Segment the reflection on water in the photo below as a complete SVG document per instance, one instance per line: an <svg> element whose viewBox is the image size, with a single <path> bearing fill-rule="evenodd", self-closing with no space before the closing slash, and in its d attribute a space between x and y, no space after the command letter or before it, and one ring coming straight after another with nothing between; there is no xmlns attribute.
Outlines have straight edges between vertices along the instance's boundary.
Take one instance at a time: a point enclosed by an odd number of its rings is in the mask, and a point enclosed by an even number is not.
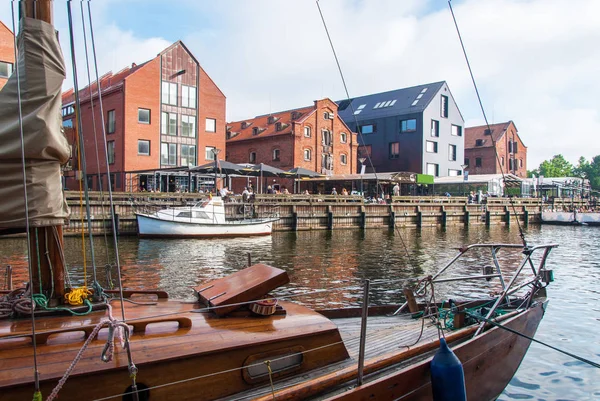
<svg viewBox="0 0 600 401"><path fill-rule="evenodd" d="M374 281L372 299L374 303L400 303L401 284L387 281L412 278L434 273L457 253L456 249L464 244L493 242L519 243L518 231L513 227L472 227L466 230L461 227L450 227L445 230L433 228L400 230L401 234L386 230L355 230L276 233L269 237L216 240L164 240L124 237L119 240L119 250L123 269L122 278L124 287L167 290L172 298L186 299L194 296L191 288L211 279L223 276L243 268L250 252L253 261L269 264L287 270L292 281L279 294L312 294L300 296L297 300L315 307L335 307L361 304L361 281L367 277ZM535 338L592 359L600 360L600 348L596 333L600 323L600 251L596 245L600 229L589 227L544 227L529 227L527 234L529 243L558 242L561 246L552 252L549 264L554 270L556 280L549 288L550 305ZM560 399L583 400L600 399L600 390L595 369L538 345L533 344L517 374L500 398L504 400L515 399L550 400ZM0 240L0 267L11 263L15 272L15 284L27 281L24 239ZM64 239L71 280L81 284L84 279L81 252L81 239L72 237ZM105 265L112 263L112 252L102 236L94 238L99 282L108 287ZM485 296L501 287L496 279L489 282L466 282L460 296ZM471 263L479 253L489 257L489 251L480 250L450 274L481 273L482 263ZM504 274L511 275L520 254L503 250L499 255ZM450 296L456 296L449 285L438 285L435 290ZM89 276L92 264L88 248L87 267Z"/></svg>

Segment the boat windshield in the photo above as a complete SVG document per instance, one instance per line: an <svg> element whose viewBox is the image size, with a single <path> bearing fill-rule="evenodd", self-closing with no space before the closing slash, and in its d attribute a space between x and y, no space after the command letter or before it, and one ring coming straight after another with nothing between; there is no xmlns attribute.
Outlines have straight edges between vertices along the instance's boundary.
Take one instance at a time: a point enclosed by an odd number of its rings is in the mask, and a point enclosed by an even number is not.
<svg viewBox="0 0 600 401"><path fill-rule="evenodd" d="M205 208L211 202L208 200L198 201L194 206L196 208Z"/></svg>

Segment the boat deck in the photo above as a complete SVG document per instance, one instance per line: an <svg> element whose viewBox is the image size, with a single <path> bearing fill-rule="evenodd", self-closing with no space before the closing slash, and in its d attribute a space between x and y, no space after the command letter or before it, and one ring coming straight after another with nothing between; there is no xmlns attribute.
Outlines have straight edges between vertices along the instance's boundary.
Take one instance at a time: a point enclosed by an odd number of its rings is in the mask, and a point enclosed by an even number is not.
<svg viewBox="0 0 600 401"><path fill-rule="evenodd" d="M430 321L426 320L424 326L422 319L414 319L406 315L397 316L377 316L369 317L367 327L365 360L376 358L390 352L406 350L438 339L438 333L436 328ZM361 318L347 318L331 319L337 326L350 356L350 358L332 365L312 371L306 374L275 382L274 387L276 391L314 378L357 366L360 342ZM270 386L262 386L234 396L224 398L220 400L250 400L258 397L271 395L272 390ZM322 399L322 397L316 397L311 399Z"/></svg>

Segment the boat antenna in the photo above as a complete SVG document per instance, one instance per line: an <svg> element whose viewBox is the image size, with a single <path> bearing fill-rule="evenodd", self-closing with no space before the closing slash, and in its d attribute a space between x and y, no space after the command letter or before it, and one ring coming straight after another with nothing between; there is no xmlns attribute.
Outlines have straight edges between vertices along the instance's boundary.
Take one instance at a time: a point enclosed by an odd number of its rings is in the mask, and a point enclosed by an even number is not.
<svg viewBox="0 0 600 401"><path fill-rule="evenodd" d="M479 91L472 70L464 44L458 25L452 6L451 0L447 0L453 20L458 36L473 85L476 93L479 105L480 106L487 130L491 139L495 154L496 161L500 167L501 175L502 173L503 183L506 183L506 177L503 166L500 162L500 157L497 150L495 140L486 114L484 109ZM512 208L518 228L520 237L524 247L527 247L527 243L523 229L519 220L514 202L512 197L509 197L509 202Z"/></svg>
<svg viewBox="0 0 600 401"><path fill-rule="evenodd" d="M346 95L346 100L348 101L352 114L354 120L355 128L360 139L359 144L362 149L366 149L364 138L362 131L359 126L358 123L354 108L352 104L352 100L349 95L349 93L339 60L336 52L321 9L320 7L319 0L316 0L316 4L318 8L321 19L331 47ZM377 173L375 170L371 157L370 152L363 152L367 160L373 171L375 177L376 183L376 194L378 198L379 192L379 181ZM382 193L383 196L383 190Z"/></svg>
<svg viewBox="0 0 600 401"><path fill-rule="evenodd" d="M29 216L29 204L27 192L27 178L25 164L25 153L23 120L20 73L21 66L18 62L18 52L14 4L15 0L11 0L11 8L15 63L16 65L15 71L17 80L17 95L21 149L21 154L24 198L25 206L25 219L27 240L29 253L28 262L28 270L30 291L32 335L34 374L34 397L39 396L41 399L37 353L36 328L35 324L33 280L33 272L32 274L33 265L31 251L31 238ZM26 15L27 8L25 3L17 3L21 7L20 12ZM35 7L33 11L35 14Z"/></svg>

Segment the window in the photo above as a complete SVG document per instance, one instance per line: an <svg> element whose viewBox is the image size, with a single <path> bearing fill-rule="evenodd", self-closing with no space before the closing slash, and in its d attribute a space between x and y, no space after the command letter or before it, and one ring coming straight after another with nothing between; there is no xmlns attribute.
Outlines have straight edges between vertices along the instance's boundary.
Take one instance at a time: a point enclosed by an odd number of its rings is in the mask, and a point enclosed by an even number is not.
<svg viewBox="0 0 600 401"><path fill-rule="evenodd" d="M177 84L163 81L162 84L162 103L165 104L173 105L177 106Z"/></svg>
<svg viewBox="0 0 600 401"><path fill-rule="evenodd" d="M279 161L280 159L280 151L279 149L275 149L273 150L272 159L274 161Z"/></svg>
<svg viewBox="0 0 600 401"><path fill-rule="evenodd" d="M205 130L207 132L216 132L216 119L208 118L206 118L206 120L205 125L206 123Z"/></svg>
<svg viewBox="0 0 600 401"><path fill-rule="evenodd" d="M503 155L501 158L501 166L504 166L505 164L505 158Z"/></svg>
<svg viewBox="0 0 600 401"><path fill-rule="evenodd" d="M448 160L451 161L456 161L457 146L455 145L450 144L448 148Z"/></svg>
<svg viewBox="0 0 600 401"><path fill-rule="evenodd" d="M512 153L513 151L513 143L512 141L508 141L508 153Z"/></svg>
<svg viewBox="0 0 600 401"><path fill-rule="evenodd" d="M453 125L451 127L451 135L456 136L462 136L462 128L461 126Z"/></svg>
<svg viewBox="0 0 600 401"><path fill-rule="evenodd" d="M149 156L150 154L150 141L148 140L138 140L138 155L144 155Z"/></svg>
<svg viewBox="0 0 600 401"><path fill-rule="evenodd" d="M427 163L426 167L427 169L427 174L435 177L439 176L439 164Z"/></svg>
<svg viewBox="0 0 600 401"><path fill-rule="evenodd" d="M187 137L194 137L196 136L195 127L195 116L183 115L182 114L181 121L181 135Z"/></svg>
<svg viewBox="0 0 600 401"><path fill-rule="evenodd" d="M438 143L433 141L426 141L426 151L430 153L437 153L438 151Z"/></svg>
<svg viewBox="0 0 600 401"><path fill-rule="evenodd" d="M475 161L475 167L482 167L482 159L480 158L476 158Z"/></svg>
<svg viewBox="0 0 600 401"><path fill-rule="evenodd" d="M439 121L435 120L431 120L431 136L434 137L439 137Z"/></svg>
<svg viewBox="0 0 600 401"><path fill-rule="evenodd" d="M400 123L400 129L402 133L411 132L417 131L416 130L416 119L410 119L408 120L402 120Z"/></svg>
<svg viewBox="0 0 600 401"><path fill-rule="evenodd" d="M13 69L13 63L3 62L0 61L0 77L4 78L8 78L11 76Z"/></svg>
<svg viewBox="0 0 600 401"><path fill-rule="evenodd" d="M110 164L114 164L115 162L115 141L108 141L107 143L107 147L108 163Z"/></svg>
<svg viewBox="0 0 600 401"><path fill-rule="evenodd" d="M64 120L62 125L64 126L62 127L69 128L73 128L73 123L72 119L67 119L69 120Z"/></svg>
<svg viewBox="0 0 600 401"><path fill-rule="evenodd" d="M514 159L510 159L510 157L508 161L509 163L509 171L515 170L514 169Z"/></svg>
<svg viewBox="0 0 600 401"><path fill-rule="evenodd" d="M305 126L304 129L304 136L307 137L311 137L311 128L307 126Z"/></svg>
<svg viewBox="0 0 600 401"><path fill-rule="evenodd" d="M215 155L213 151L216 148L214 147L209 146L205 147L205 160L215 160Z"/></svg>
<svg viewBox="0 0 600 401"><path fill-rule="evenodd" d="M395 143L390 143L389 148L389 158L392 159L398 159L400 154L400 149L399 142L393 142Z"/></svg>
<svg viewBox="0 0 600 401"><path fill-rule="evenodd" d="M325 146L331 146L332 142L332 136L331 131L325 130L323 130L322 133L322 144Z"/></svg>
<svg viewBox="0 0 600 401"><path fill-rule="evenodd" d="M469 160L470 159L466 158L464 160L464 165L466 165L467 167L471 164L469 164Z"/></svg>
<svg viewBox="0 0 600 401"><path fill-rule="evenodd" d="M330 154L322 154L322 168L325 169L329 170L333 170L333 159Z"/></svg>
<svg viewBox="0 0 600 401"><path fill-rule="evenodd" d="M177 144L173 143L161 143L161 165L176 165L176 156Z"/></svg>
<svg viewBox="0 0 600 401"><path fill-rule="evenodd" d="M441 117L447 118L448 116L448 97L444 95L441 95L441 102L440 106L441 108L440 113Z"/></svg>
<svg viewBox="0 0 600 401"><path fill-rule="evenodd" d="M150 124L150 110L148 109L138 108L138 122L141 123L146 124Z"/></svg>
<svg viewBox="0 0 600 401"><path fill-rule="evenodd" d="M368 157L370 158L372 154L372 149L371 145L364 145L360 147L359 147L358 151L359 157Z"/></svg>
<svg viewBox="0 0 600 401"><path fill-rule="evenodd" d="M475 145L478 146L483 146L484 141L481 139L477 139Z"/></svg>
<svg viewBox="0 0 600 401"><path fill-rule="evenodd" d="M182 85L182 107L193 108L197 107L196 106L196 89L197 88L184 85Z"/></svg>
<svg viewBox="0 0 600 401"><path fill-rule="evenodd" d="M161 134L176 136L177 134L177 114L173 113L161 112Z"/></svg>
<svg viewBox="0 0 600 401"><path fill-rule="evenodd" d="M341 132L340 135L340 142L344 144L345 143L347 143L347 134L345 132Z"/></svg>
<svg viewBox="0 0 600 401"><path fill-rule="evenodd" d="M258 127L253 127L252 131L252 135L258 135L259 132Z"/></svg>
<svg viewBox="0 0 600 401"><path fill-rule="evenodd" d="M523 159L519 159L519 167L522 168L523 168Z"/></svg>
<svg viewBox="0 0 600 401"><path fill-rule="evenodd" d="M275 125L276 127L276 131L281 131L282 129L282 124L281 122L277 122Z"/></svg>
<svg viewBox="0 0 600 401"><path fill-rule="evenodd" d="M361 133L364 134L371 134L375 132L375 125L371 124L369 125L364 125L360 126Z"/></svg>
<svg viewBox="0 0 600 401"><path fill-rule="evenodd" d="M181 145L181 165L184 166L195 166L196 164L196 146L194 145Z"/></svg>
<svg viewBox="0 0 600 401"><path fill-rule="evenodd" d="M306 161L310 161L311 159L311 150L309 149L305 149L304 152L304 160Z"/></svg>
<svg viewBox="0 0 600 401"><path fill-rule="evenodd" d="M347 155L345 154L341 154L340 157L340 161L341 165L346 165L347 163Z"/></svg>
<svg viewBox="0 0 600 401"><path fill-rule="evenodd" d="M448 172L448 176L460 176L461 174L461 170L449 169Z"/></svg>
<svg viewBox="0 0 600 401"><path fill-rule="evenodd" d="M109 134L115 133L116 127L115 110L111 110L109 111L108 112L108 116L107 121L108 119L107 132Z"/></svg>
<svg viewBox="0 0 600 401"><path fill-rule="evenodd" d="M73 114L74 112L74 106L72 105L68 106L66 106L62 108L62 115L63 117L69 115Z"/></svg>
<svg viewBox="0 0 600 401"><path fill-rule="evenodd" d="M256 163L256 152L250 152L249 155L249 163Z"/></svg>
<svg viewBox="0 0 600 401"><path fill-rule="evenodd" d="M518 151L517 147L518 145L518 144L515 140L513 143L512 150L513 148L513 153L517 153Z"/></svg>

